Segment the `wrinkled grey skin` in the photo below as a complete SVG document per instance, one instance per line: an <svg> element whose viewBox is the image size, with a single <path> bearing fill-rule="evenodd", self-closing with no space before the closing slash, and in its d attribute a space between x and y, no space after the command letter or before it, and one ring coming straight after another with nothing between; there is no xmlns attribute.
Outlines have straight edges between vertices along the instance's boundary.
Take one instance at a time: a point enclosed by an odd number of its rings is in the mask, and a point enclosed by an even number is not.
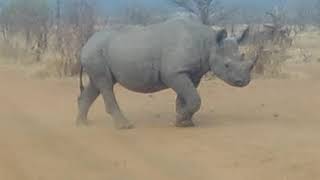
<svg viewBox="0 0 320 180"><path fill-rule="evenodd" d="M192 117L200 108L201 103L201 99L197 91L197 88L203 75L211 70L216 76L232 86L243 87L249 84L250 80L250 73L257 60L247 61L244 60L244 55L239 52L239 43L245 39L248 33L247 29L240 38L232 37L227 37L226 30L221 30L217 32L206 26L194 21L186 19L172 20L142 28L136 27L129 27L116 30L110 30L96 33L87 43L83 48L81 56L81 65L87 73L90 79L88 86L83 89L78 99L79 111L77 124L87 124L87 115L90 107L100 93L104 99L106 111L114 118L116 128L123 129L128 129L134 127L125 117L121 111L115 97L113 89L115 84L118 83L128 89L136 92L145 93L151 93L170 88L177 93L176 106L177 115L176 124L177 127L188 127L193 126Z"/></svg>

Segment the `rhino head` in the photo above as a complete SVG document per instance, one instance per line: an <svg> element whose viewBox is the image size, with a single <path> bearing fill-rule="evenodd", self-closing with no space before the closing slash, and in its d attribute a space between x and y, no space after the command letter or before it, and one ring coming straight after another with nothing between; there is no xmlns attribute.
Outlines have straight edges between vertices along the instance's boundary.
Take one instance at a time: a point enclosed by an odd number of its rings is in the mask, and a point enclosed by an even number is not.
<svg viewBox="0 0 320 180"><path fill-rule="evenodd" d="M240 44L247 38L249 31L248 27L241 35L240 37L228 37L227 31L225 29L217 31L216 38L216 45L211 49L211 53L209 62L211 71L220 79L233 86L242 87L246 86L250 83L251 79L251 72L258 59L258 55L254 60L245 60L245 54L242 54L239 49Z"/></svg>

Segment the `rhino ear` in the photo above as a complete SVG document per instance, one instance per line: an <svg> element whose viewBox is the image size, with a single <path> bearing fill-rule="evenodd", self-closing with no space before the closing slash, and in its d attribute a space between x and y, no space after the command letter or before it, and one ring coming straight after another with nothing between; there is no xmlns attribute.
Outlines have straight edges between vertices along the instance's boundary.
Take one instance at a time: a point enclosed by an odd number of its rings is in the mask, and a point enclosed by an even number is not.
<svg viewBox="0 0 320 180"><path fill-rule="evenodd" d="M268 29L270 29L274 30L275 28L275 26L271 24L264 24L263 26Z"/></svg>
<svg viewBox="0 0 320 180"><path fill-rule="evenodd" d="M240 44L244 42L245 40L249 35L249 27L247 27L243 32L239 38L238 36L237 42Z"/></svg>
<svg viewBox="0 0 320 180"><path fill-rule="evenodd" d="M227 29L221 29L223 30L219 30L217 33L216 38L217 43L220 45L224 42L222 41L227 38L228 34L226 30Z"/></svg>

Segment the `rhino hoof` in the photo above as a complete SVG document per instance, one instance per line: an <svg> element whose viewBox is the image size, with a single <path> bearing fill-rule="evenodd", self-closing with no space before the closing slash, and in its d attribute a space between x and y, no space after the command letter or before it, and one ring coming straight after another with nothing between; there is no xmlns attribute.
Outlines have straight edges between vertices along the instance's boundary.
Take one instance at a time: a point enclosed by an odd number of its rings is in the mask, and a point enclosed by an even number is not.
<svg viewBox="0 0 320 180"><path fill-rule="evenodd" d="M124 122L126 123L116 123L116 127L117 129L122 130L133 129L134 127L134 125L129 122Z"/></svg>
<svg viewBox="0 0 320 180"><path fill-rule="evenodd" d="M193 127L196 125L192 122L194 121L189 120L185 120L183 121L176 121L175 126L178 127Z"/></svg>
<svg viewBox="0 0 320 180"><path fill-rule="evenodd" d="M89 126L89 122L86 120L79 120L79 118L76 122L76 126L78 127L85 126Z"/></svg>

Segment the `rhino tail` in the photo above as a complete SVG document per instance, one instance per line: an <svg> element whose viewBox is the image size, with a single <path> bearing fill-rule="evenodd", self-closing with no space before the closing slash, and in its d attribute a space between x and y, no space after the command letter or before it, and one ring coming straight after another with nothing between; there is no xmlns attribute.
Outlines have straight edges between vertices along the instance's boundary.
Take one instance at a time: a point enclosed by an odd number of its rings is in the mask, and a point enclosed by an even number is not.
<svg viewBox="0 0 320 180"><path fill-rule="evenodd" d="M80 65L80 72L79 77L80 75L79 79L80 87L80 92L82 93L84 91L83 78L83 67L84 66Z"/></svg>

